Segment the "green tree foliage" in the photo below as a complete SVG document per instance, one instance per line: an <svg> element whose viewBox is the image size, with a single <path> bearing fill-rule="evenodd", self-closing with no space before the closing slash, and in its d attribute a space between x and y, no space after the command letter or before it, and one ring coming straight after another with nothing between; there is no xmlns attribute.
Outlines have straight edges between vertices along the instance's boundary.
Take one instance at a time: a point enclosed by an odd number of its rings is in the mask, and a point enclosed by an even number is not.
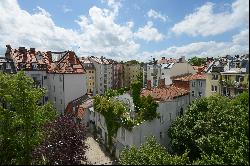
<svg viewBox="0 0 250 166"><path fill-rule="evenodd" d="M132 96L135 107L135 110L138 111L139 111L139 109L141 106L141 102L140 95L142 86L142 82L138 81L134 81L131 85L132 92Z"/></svg>
<svg viewBox="0 0 250 166"><path fill-rule="evenodd" d="M188 161L187 153L183 154L182 156L172 155L167 152L166 149L156 142L156 139L153 137L149 137L145 143L141 145L142 146L137 149L136 147L126 148L123 150L119 158L119 163L122 165L183 165L189 162Z"/></svg>
<svg viewBox="0 0 250 166"><path fill-rule="evenodd" d="M116 134L118 129L121 125L121 118L124 113L128 111L127 110L123 104L121 102L117 101L114 99L103 96L100 96L98 95L94 97L94 110L104 116L107 129L108 133L108 144L110 148L112 145L112 137Z"/></svg>
<svg viewBox="0 0 250 166"><path fill-rule="evenodd" d="M30 77L25 76L24 72L19 72L18 74L12 75L0 73L0 150L0 164L30 164L32 159L31 152L43 139L42 125L54 118L56 114L55 110L51 104L47 104L43 106L38 106L38 101L41 99L45 92L43 89L35 88L34 82Z"/></svg>
<svg viewBox="0 0 250 166"><path fill-rule="evenodd" d="M187 113L172 124L168 132L171 139L171 144L174 151L178 154L183 154L186 150L190 151L189 156L191 160L195 164L230 164L245 165L249 164L248 160L249 156L249 136L248 101L249 97L248 93L244 93L232 100L222 96L213 96L194 101L194 102L188 109Z"/></svg>
<svg viewBox="0 0 250 166"><path fill-rule="evenodd" d="M125 62L125 64L139 64L139 62L135 60L132 60Z"/></svg>
<svg viewBox="0 0 250 166"><path fill-rule="evenodd" d="M194 66L200 66L204 64L205 62L205 58L201 58L194 56L196 57L193 57L189 59L188 58L188 63Z"/></svg>
<svg viewBox="0 0 250 166"><path fill-rule="evenodd" d="M154 118L159 116L156 111L157 107L158 107L158 103L155 102L153 98L150 95L145 97L144 96L140 98L141 102L141 107L139 112L139 116L144 120L148 120L150 121L154 119Z"/></svg>

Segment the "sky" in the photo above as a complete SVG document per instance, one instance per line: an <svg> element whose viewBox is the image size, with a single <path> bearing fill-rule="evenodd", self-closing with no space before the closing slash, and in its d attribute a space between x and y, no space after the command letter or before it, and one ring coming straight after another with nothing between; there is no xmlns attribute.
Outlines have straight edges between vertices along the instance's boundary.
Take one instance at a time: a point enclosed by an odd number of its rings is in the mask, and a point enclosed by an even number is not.
<svg viewBox="0 0 250 166"><path fill-rule="evenodd" d="M43 51L58 51L71 50L75 51L78 56L102 56L120 61L125 61L133 59L146 62L153 58L160 59L161 57L172 58L178 58L185 55L186 59L194 56L203 57L216 57L231 54L229 55L249 53L249 0L212 0L208 1L202 0L96 0L25 0L0 0L0 55L4 55L6 49L5 45L10 44L12 48L25 47Z"/></svg>

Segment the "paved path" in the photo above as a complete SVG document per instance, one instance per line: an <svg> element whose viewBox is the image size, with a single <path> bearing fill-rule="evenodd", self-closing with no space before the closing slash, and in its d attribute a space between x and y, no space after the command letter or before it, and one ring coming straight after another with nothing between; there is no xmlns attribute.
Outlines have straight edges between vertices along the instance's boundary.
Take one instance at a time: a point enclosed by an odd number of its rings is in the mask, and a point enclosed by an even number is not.
<svg viewBox="0 0 250 166"><path fill-rule="evenodd" d="M87 137L85 141L85 142L88 147L88 148L85 154L87 159L88 163L95 165L112 165L113 163L113 162L108 155L100 146L94 139L92 135L88 134L87 133Z"/></svg>

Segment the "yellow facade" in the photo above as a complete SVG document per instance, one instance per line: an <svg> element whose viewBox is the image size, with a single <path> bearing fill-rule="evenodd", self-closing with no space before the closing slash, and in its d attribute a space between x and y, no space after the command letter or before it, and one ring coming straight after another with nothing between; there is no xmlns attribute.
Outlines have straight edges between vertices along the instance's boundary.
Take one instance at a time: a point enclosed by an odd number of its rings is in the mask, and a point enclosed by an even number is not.
<svg viewBox="0 0 250 166"><path fill-rule="evenodd" d="M93 69L86 69L87 75L87 79L86 84L87 82L87 93L93 93L93 92L95 88L95 70Z"/></svg>
<svg viewBox="0 0 250 166"><path fill-rule="evenodd" d="M140 64L124 64L124 85L125 87L129 87L133 81L137 80L137 76L139 76L141 71L141 69Z"/></svg>
<svg viewBox="0 0 250 166"><path fill-rule="evenodd" d="M217 94L220 94L221 90L220 81L221 76L220 73L206 73L206 91L205 95L206 93L206 97Z"/></svg>

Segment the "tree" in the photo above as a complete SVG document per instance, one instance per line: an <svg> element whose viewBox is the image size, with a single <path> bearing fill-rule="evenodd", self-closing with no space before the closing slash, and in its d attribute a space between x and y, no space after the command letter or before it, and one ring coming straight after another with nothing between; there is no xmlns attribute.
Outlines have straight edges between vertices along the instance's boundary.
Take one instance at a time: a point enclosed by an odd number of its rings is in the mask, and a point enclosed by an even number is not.
<svg viewBox="0 0 250 166"><path fill-rule="evenodd" d="M247 165L249 156L249 133L248 104L249 94L244 93L232 100L222 96L213 96L194 101L192 105L188 109L187 113L173 122L168 132L173 150L179 155L183 154L186 150L190 151L189 156L191 161L195 164L228 164Z"/></svg>
<svg viewBox="0 0 250 166"><path fill-rule="evenodd" d="M147 120L153 120L154 118L159 116L156 111L158 106L158 103L154 101L154 100L150 95L145 97L146 96L141 97L141 103L140 101L141 105L141 106L139 114L142 119Z"/></svg>
<svg viewBox="0 0 250 166"><path fill-rule="evenodd" d="M172 155L166 151L167 150L155 141L157 140L153 137L149 137L145 143L141 145L138 149L136 147L126 148L122 151L120 156L119 159L119 163L123 165L183 165L189 162L188 161L187 153L181 156Z"/></svg>
<svg viewBox="0 0 250 166"><path fill-rule="evenodd" d="M44 136L42 132L42 125L54 118L56 116L56 112L53 106L49 103L43 106L39 106L38 102L42 97L45 93L45 90L39 88L35 88L33 80L25 75L24 72L19 72L18 74L12 75L0 73L0 103L2 103L0 107L0 164L31 164L32 158L31 153L34 148L43 140Z"/></svg>
<svg viewBox="0 0 250 166"><path fill-rule="evenodd" d="M204 64L205 62L205 58L200 58L195 56L195 57L190 58L188 61L188 63L189 63L194 66L200 66Z"/></svg>
<svg viewBox="0 0 250 166"><path fill-rule="evenodd" d="M85 127L81 124L77 125L74 120L70 115L65 115L59 117L53 121L45 125L44 129L47 136L44 142L37 148L33 151L33 155L36 160L37 164L41 164L40 161L44 161L44 164L55 165L57 164L62 165L77 165L81 164L81 160L86 162L85 152L87 147L86 147L84 142L85 136Z"/></svg>
<svg viewBox="0 0 250 166"><path fill-rule="evenodd" d="M138 111L139 111L140 106L141 108L141 104L140 95L142 86L142 82L138 81L134 81L131 85L132 92L132 96L135 107L135 110Z"/></svg>

